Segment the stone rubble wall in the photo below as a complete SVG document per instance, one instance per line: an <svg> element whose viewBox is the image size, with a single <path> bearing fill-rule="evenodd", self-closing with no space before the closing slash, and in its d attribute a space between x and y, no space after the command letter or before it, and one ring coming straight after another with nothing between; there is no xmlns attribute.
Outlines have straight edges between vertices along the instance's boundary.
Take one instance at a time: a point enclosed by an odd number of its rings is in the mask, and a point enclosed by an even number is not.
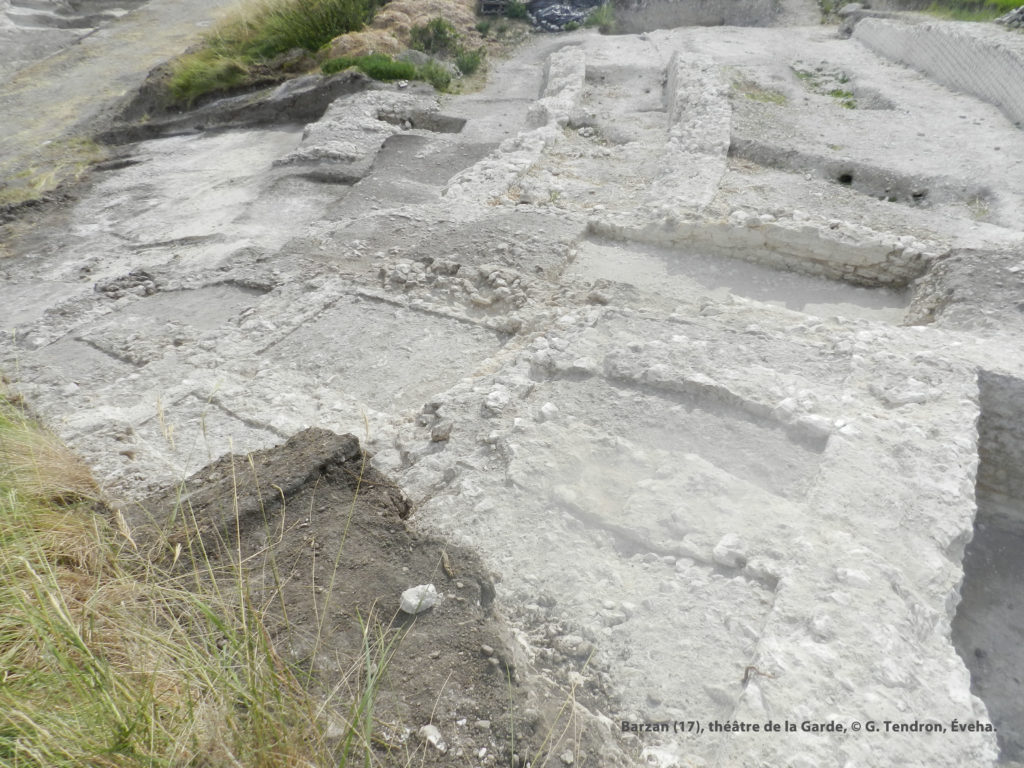
<svg viewBox="0 0 1024 768"><path fill-rule="evenodd" d="M665 89L670 128L664 150L665 172L651 184L646 210L670 211L685 210L700 211L711 201L726 170L731 136L731 109L728 98L728 89L714 63L707 58L690 55L680 55L678 51L672 54L667 70L668 78Z"/></svg>
<svg viewBox="0 0 1024 768"><path fill-rule="evenodd" d="M996 23L1003 24L1013 28L1018 28L1024 25L1024 6L1021 6L1013 10L996 19Z"/></svg>
<svg viewBox="0 0 1024 768"><path fill-rule="evenodd" d="M333 170L341 168L351 172L354 178L361 178L369 169L386 139L411 127L411 119L414 115L435 113L439 109L436 97L419 92L398 92L381 90L361 93L333 102L320 119L306 126L299 147L273 164L277 166L327 166Z"/></svg>
<svg viewBox="0 0 1024 768"><path fill-rule="evenodd" d="M744 211L734 211L727 220L709 221L695 220L666 220L639 228L607 220L592 220L589 224L590 231L605 237L671 247L683 246L724 256L866 286L903 287L925 271L929 262L938 256L934 245L905 236L894 239L860 226L838 220L816 219L801 211L794 211L790 217L778 218L770 214L753 215Z"/></svg>
<svg viewBox="0 0 1024 768"><path fill-rule="evenodd" d="M1018 126L1024 126L1024 38L1000 29L978 24L943 22L908 23L891 19L863 18L856 25L852 36L878 54L916 69L944 86L975 96L997 106Z"/></svg>

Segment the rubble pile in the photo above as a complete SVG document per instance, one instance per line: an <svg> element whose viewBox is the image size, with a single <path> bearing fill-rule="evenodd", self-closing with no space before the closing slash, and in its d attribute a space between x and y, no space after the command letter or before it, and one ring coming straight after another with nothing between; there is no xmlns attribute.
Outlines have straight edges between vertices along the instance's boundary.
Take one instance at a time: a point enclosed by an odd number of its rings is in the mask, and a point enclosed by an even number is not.
<svg viewBox="0 0 1024 768"><path fill-rule="evenodd" d="M996 23L1002 24L1014 28L1018 28L1024 25L1024 6L1021 6L1013 10L996 19Z"/></svg>
<svg viewBox="0 0 1024 768"><path fill-rule="evenodd" d="M569 0L562 2L555 0L535 0L528 5L528 15L532 23L539 28L552 32L575 28L582 25L594 10L602 5L601 0Z"/></svg>

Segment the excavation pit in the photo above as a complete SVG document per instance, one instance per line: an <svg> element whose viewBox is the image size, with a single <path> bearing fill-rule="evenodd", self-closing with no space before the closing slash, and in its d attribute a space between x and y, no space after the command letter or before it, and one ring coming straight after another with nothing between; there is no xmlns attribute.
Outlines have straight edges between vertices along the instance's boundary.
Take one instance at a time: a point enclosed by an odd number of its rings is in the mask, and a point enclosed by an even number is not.
<svg viewBox="0 0 1024 768"><path fill-rule="evenodd" d="M259 287L228 281L192 289L160 292L142 299L131 307L131 312L149 317L162 322L180 321L200 330L215 330L230 322L255 303L267 290Z"/></svg>
<svg viewBox="0 0 1024 768"><path fill-rule="evenodd" d="M978 425L979 465L976 486L977 513L974 536L966 549L961 599L953 624L952 640L971 673L972 691L985 702L993 725L997 728L1001 763L1024 760L1024 569L1024 441L1024 380L982 371L979 377L981 414Z"/></svg>

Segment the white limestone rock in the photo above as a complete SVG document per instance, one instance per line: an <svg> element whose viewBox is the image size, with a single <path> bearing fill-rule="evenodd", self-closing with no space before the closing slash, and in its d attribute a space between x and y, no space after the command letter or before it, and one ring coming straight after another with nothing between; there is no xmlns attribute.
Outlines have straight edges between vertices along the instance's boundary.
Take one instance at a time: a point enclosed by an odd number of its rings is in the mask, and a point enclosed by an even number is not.
<svg viewBox="0 0 1024 768"><path fill-rule="evenodd" d="M426 611L434 607L441 599L433 583L412 587L404 591L401 596L400 610L412 616Z"/></svg>

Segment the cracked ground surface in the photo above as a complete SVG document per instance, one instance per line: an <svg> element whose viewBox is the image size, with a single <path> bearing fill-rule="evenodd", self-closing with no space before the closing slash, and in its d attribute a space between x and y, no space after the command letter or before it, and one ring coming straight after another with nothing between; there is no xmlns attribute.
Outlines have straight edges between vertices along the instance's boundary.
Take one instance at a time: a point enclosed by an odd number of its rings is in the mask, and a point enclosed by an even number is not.
<svg viewBox="0 0 1024 768"><path fill-rule="evenodd" d="M1022 756L1020 672L1019 565L1000 547L968 549L977 523L1002 545L1021 530L1021 291L1024 134L990 105L948 90L825 27L721 28L662 30L610 38L582 32L536 38L493 68L484 91L458 97L381 85L340 100L315 124L179 135L128 146L119 167L95 173L76 201L20 235L3 263L0 363L31 404L86 458L111 490L136 499L222 455L266 448L310 426L357 434L414 503L413 526L472 547L501 579L496 596L531 664L570 684L590 682L604 693L594 712L623 749L662 766L988 766ZM690 721L939 723L940 734L790 733L621 734L620 722ZM427 131L424 113L466 120L459 132ZM828 91L832 79L846 83L863 108L849 109ZM1000 732L950 732L951 721L996 723ZM966 551L972 600L958 614Z"/></svg>

